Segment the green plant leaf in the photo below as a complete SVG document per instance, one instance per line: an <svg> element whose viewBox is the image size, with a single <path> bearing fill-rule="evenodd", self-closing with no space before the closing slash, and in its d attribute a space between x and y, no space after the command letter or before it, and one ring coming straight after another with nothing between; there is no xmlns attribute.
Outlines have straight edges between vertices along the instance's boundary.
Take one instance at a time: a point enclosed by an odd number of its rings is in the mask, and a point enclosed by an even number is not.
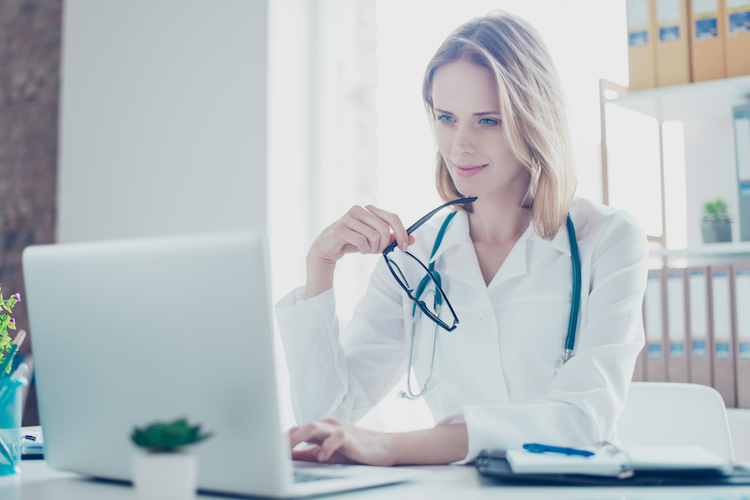
<svg viewBox="0 0 750 500"><path fill-rule="evenodd" d="M157 422L149 425L143 429L136 427L131 436L132 441L138 446L146 448L152 452L174 452L184 446L196 443L207 438L211 435L200 432L200 426L190 427L186 419L179 419L172 422Z"/></svg>
<svg viewBox="0 0 750 500"><path fill-rule="evenodd" d="M703 205L703 213L702 220L708 222L731 222L728 212L728 207L722 198L719 197L712 201L706 201Z"/></svg>

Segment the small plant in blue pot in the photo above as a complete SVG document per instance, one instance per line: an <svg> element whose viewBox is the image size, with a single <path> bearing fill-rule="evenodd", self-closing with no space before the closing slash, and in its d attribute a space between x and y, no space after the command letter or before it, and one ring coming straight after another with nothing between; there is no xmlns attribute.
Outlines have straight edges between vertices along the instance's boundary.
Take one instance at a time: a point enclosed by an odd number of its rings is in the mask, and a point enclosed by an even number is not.
<svg viewBox="0 0 750 500"><path fill-rule="evenodd" d="M712 201L708 201L703 204L702 231L703 243L732 242L731 223L731 219L728 213L728 207L725 201L719 197Z"/></svg>
<svg viewBox="0 0 750 500"><path fill-rule="evenodd" d="M0 292L0 476L16 473L20 471L21 449L22 395L22 387L28 383L25 376L28 366L24 363L14 367L14 359L27 334L22 330L12 339L7 330L16 330L16 322L11 316L13 307L22 299L17 292L6 300Z"/></svg>

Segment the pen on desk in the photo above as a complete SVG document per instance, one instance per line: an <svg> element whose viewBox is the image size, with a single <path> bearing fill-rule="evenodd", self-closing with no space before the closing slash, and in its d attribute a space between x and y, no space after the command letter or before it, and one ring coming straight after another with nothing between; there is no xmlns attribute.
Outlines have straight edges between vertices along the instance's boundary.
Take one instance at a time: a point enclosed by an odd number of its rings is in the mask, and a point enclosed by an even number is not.
<svg viewBox="0 0 750 500"><path fill-rule="evenodd" d="M20 330L13 341L12 340L11 348L6 355L4 360L0 366L0 377L7 377L9 374L9 369L15 356L17 352L24 340L26 336L26 332L24 330Z"/></svg>
<svg viewBox="0 0 750 500"><path fill-rule="evenodd" d="M551 446L535 443L528 443L523 445L523 448L528 451L534 453L558 453L568 455L574 455L588 457L596 454L590 451L571 448Z"/></svg>

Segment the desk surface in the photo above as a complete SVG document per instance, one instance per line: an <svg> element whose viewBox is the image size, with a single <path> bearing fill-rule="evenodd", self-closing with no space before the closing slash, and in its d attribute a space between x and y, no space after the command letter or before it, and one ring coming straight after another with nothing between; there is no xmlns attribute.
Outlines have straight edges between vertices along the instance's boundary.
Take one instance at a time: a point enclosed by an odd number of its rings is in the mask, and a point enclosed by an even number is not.
<svg viewBox="0 0 750 500"><path fill-rule="evenodd" d="M330 496L338 500L366 500L386 498L390 500L429 500L485 499L502 500L523 499L618 499L660 499L665 498L691 500L750 500L750 487L636 488L510 487L497 484L480 476L469 466L422 467L435 472L428 477L414 482L375 488ZM52 471L43 460L22 461L23 474L0 477L0 499L7 500L114 500L136 498L133 488L127 485L87 479L75 474ZM227 500L227 496L198 495L197 500L213 498Z"/></svg>

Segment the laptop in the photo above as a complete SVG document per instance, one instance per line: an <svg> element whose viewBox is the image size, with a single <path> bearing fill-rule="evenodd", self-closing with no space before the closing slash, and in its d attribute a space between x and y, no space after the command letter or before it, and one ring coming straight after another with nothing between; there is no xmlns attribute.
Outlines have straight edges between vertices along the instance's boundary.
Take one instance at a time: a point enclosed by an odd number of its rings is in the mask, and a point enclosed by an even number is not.
<svg viewBox="0 0 750 500"><path fill-rule="evenodd" d="M426 473L416 469L294 463L291 459L287 431L281 426L269 287L266 237L255 232L164 237L147 239L33 246L24 250L23 263L41 423L44 435L46 460L51 468L101 478L130 481L132 456L138 452L129 438L135 426L184 417L214 436L190 448L199 460L198 489L205 491L284 498L313 495L401 482Z"/></svg>

